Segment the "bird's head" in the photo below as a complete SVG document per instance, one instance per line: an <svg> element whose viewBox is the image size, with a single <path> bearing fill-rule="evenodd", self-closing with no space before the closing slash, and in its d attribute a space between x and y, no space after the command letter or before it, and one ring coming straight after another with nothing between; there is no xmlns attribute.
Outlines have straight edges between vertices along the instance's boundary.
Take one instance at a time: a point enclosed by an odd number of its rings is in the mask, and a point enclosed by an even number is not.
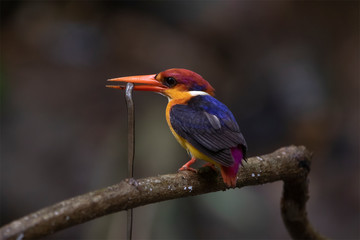
<svg viewBox="0 0 360 240"><path fill-rule="evenodd" d="M177 98L184 94L204 92L214 97L214 88L205 80L198 74L192 71L185 69L180 69L174 68L163 71L157 74L123 77L111 79L107 80L113 82L118 82L135 83L134 90L159 92L158 93L165 95L171 99ZM124 86L110 85L106 87L122 89L126 88Z"/></svg>

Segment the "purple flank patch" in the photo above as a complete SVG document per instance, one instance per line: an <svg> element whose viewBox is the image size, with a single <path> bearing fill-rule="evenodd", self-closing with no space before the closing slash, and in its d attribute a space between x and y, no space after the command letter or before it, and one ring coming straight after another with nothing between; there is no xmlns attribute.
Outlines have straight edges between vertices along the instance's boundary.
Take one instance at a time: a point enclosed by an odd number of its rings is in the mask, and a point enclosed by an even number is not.
<svg viewBox="0 0 360 240"><path fill-rule="evenodd" d="M229 187L236 187L237 171L238 173L240 163L241 163L243 157L243 153L241 149L237 147L233 147L229 150L231 150L231 154L234 161L233 165L229 167L221 166L221 173L225 184Z"/></svg>
<svg viewBox="0 0 360 240"><path fill-rule="evenodd" d="M230 175L233 176L237 174L239 167L243 158L243 154L241 149L237 147L233 147L232 149L231 147L231 154L234 160L234 164L230 167L227 170Z"/></svg>

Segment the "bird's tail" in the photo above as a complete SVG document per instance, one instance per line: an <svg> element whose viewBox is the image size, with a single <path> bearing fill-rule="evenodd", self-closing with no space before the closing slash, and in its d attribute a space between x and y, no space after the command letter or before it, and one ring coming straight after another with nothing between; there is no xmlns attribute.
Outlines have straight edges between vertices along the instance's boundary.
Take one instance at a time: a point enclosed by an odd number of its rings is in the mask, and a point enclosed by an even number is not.
<svg viewBox="0 0 360 240"><path fill-rule="evenodd" d="M233 165L229 167L221 166L221 173L224 183L229 187L236 187L237 173L239 169L239 165L240 165L243 159L244 155L242 149L238 147L234 147L230 149L232 157L233 157L234 163Z"/></svg>

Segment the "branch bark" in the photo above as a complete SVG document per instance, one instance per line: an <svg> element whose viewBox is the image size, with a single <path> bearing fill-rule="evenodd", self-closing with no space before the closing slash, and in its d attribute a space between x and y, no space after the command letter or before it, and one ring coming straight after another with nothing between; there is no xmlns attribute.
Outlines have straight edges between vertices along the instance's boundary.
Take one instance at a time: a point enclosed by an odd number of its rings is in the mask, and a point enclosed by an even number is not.
<svg viewBox="0 0 360 240"><path fill-rule="evenodd" d="M63 201L14 221L0 228L0 239L32 239L48 235L60 230L112 213L138 207L152 203L178 198L203 194L218 191L223 191L227 189L218 173L208 167L201 168L198 174L188 171L139 179L126 179L117 184ZM307 218L306 205L308 198L308 174L310 170L311 153L302 146L292 146L281 148L270 154L250 158L238 172L237 188L252 185L257 185L282 180L284 184L283 194L281 202L281 210L284 223L291 237L295 239L325 239L315 232Z"/></svg>

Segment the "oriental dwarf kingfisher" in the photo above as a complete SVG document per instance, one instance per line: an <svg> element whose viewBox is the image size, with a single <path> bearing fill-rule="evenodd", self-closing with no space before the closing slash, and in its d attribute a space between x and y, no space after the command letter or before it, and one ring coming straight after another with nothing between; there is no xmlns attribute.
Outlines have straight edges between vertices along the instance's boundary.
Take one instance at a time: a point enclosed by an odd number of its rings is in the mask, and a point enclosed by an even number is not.
<svg viewBox="0 0 360 240"><path fill-rule="evenodd" d="M116 82L135 83L134 90L157 92L167 97L169 101L166 110L166 120L172 133L176 139L188 152L191 156L191 160L182 166L179 170L186 170L197 171L189 166L199 159L207 161L211 167L215 166L220 167L222 177L225 184L229 187L235 187L239 167L246 158L247 144L231 111L222 103L214 98L214 88L198 74L190 70L174 68L163 71L157 74L123 77L110 79L107 81ZM107 87L125 89L125 86L108 85Z"/></svg>

